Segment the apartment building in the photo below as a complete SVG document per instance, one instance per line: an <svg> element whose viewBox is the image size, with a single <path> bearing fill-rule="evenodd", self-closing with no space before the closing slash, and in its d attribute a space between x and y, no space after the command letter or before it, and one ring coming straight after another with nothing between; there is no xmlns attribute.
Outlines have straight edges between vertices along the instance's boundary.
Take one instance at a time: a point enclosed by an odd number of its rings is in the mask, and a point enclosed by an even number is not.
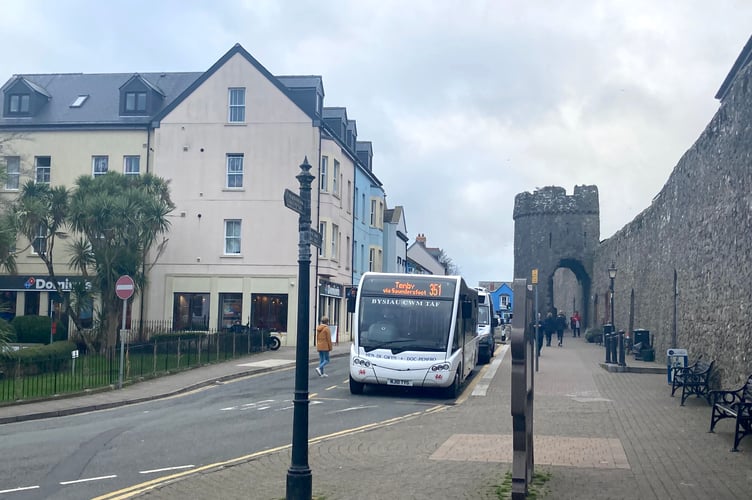
<svg viewBox="0 0 752 500"><path fill-rule="evenodd" d="M354 283L356 252L355 226L364 213L358 210L358 192L367 196L369 230L360 238L373 256L382 256L384 191L372 170L371 154L364 165L354 120L347 119L345 107L325 112L323 83L320 76L274 76L240 45L235 45L205 72L182 73L14 75L3 87L3 113L0 119L0 138L4 138L0 159L10 174L0 196L12 200L26 179L71 187L79 175L99 175L113 169L133 176L147 171L169 180L174 205L167 245L149 258L148 286L134 300L128 316L144 321L161 320L176 329L222 329L238 321L279 331L287 345L294 345L298 319L298 214L283 206L285 188L298 193L300 166L307 159L315 176L311 203L313 227L322 233L321 249L312 248L309 329L312 336L318 315L329 314L332 326L338 326L337 340L349 340L350 327L343 301L346 289ZM13 303L13 314L47 314L55 302L54 291L29 289L28 282L43 283L47 273L32 246L19 257L18 276L0 276L0 298ZM73 273L63 274L68 257L58 251L57 274L68 280L82 279ZM367 188L359 188L358 172L366 170Z"/></svg>

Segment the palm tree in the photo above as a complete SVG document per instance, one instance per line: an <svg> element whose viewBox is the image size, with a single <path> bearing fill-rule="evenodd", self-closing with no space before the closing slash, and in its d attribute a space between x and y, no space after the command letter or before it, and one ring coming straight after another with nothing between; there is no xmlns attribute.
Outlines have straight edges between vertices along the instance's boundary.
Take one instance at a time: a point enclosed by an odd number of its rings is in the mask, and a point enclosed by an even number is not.
<svg viewBox="0 0 752 500"><path fill-rule="evenodd" d="M114 291L116 281L122 274L133 277L137 292L143 290L146 284L146 261L149 251L169 229L170 224L167 215L175 208L169 196L168 182L150 174L139 176L126 176L113 171L99 177L82 176L77 179L76 188L71 197L70 208L70 222L73 229L85 236L86 242L74 243L71 264L81 269L92 269L95 288L101 293L103 328L107 335L107 346L115 342L121 303Z"/></svg>

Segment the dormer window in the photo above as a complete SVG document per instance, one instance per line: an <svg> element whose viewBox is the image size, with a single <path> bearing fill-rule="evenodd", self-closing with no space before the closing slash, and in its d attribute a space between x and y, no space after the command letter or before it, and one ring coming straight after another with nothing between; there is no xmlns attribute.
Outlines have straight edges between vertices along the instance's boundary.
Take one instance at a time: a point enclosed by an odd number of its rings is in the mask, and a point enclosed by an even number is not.
<svg viewBox="0 0 752 500"><path fill-rule="evenodd" d="M145 113L146 111L147 96L146 92L125 92L125 113Z"/></svg>
<svg viewBox="0 0 752 500"><path fill-rule="evenodd" d="M9 104L8 115L28 115L30 112L30 94L26 93L27 94L11 94L9 97Z"/></svg>

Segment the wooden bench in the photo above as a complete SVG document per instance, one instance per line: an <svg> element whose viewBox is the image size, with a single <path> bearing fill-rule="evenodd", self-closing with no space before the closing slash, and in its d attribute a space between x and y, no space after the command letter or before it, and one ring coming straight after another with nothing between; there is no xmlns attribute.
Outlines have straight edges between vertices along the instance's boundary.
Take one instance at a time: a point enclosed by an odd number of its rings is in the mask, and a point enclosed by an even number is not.
<svg viewBox="0 0 752 500"><path fill-rule="evenodd" d="M683 406L687 398L693 394L698 398L703 396L710 405L709 388L709 383L714 361L707 362L699 358L694 364L686 367L672 367L672 387L671 396L673 397L676 390L680 387L682 388L681 405Z"/></svg>
<svg viewBox="0 0 752 500"><path fill-rule="evenodd" d="M734 445L731 451L737 452L739 443L743 437L752 433L752 373L747 378L745 385L736 390L719 390L711 391L710 398L712 405L711 422L709 432L713 432L716 424L721 420L728 418L735 418L735 426Z"/></svg>

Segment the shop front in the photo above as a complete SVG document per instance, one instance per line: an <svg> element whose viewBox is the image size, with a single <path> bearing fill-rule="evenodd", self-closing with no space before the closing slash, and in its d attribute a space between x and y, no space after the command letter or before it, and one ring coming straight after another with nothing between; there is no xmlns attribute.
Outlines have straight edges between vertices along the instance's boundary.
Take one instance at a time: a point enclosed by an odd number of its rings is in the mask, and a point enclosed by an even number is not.
<svg viewBox="0 0 752 500"><path fill-rule="evenodd" d="M326 316L330 319L330 329L332 332L332 338L334 342L338 342L350 340L350 333L343 320L342 312L347 308L342 308L344 285L324 280L319 280L319 288L318 317L316 320L317 323L321 317Z"/></svg>

